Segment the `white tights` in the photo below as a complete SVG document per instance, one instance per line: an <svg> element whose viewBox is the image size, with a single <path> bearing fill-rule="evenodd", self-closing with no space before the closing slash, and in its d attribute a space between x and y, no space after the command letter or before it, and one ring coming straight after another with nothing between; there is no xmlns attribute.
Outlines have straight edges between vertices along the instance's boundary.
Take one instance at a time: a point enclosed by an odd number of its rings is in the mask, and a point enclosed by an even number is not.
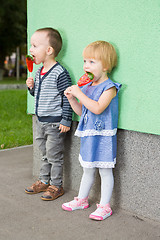
<svg viewBox="0 0 160 240"><path fill-rule="evenodd" d="M110 202L110 201L112 194L114 183L113 173L112 168L99 168L99 172L101 179L101 196L100 203L101 205L105 205ZM83 168L83 175L81 181L78 197L82 199L88 197L90 190L93 184L96 170L96 168Z"/></svg>

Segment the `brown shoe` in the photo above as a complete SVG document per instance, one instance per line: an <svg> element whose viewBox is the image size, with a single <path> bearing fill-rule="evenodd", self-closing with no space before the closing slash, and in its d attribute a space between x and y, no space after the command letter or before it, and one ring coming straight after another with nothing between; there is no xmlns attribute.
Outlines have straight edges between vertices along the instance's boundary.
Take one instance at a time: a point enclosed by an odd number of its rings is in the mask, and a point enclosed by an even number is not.
<svg viewBox="0 0 160 240"><path fill-rule="evenodd" d="M37 181L33 184L32 185L32 186L25 189L25 192L29 194L34 194L46 191L47 189L50 185L49 184L45 184L43 183L39 180Z"/></svg>
<svg viewBox="0 0 160 240"><path fill-rule="evenodd" d="M41 199L44 200L49 201L54 200L59 197L63 195L64 193L63 187L61 187L59 188L53 185L50 185L47 190L43 195L42 197L41 195Z"/></svg>

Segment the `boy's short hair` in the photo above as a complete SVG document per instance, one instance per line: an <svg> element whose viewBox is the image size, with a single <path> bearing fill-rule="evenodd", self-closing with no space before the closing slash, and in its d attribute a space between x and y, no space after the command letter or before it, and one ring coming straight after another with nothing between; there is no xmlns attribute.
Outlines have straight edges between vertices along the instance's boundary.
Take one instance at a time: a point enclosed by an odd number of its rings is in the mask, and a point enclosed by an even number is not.
<svg viewBox="0 0 160 240"><path fill-rule="evenodd" d="M108 42L104 41L95 41L84 48L83 53L83 57L86 58L96 59L101 61L104 68L106 68L108 73L110 73L112 70L117 64L117 54L113 45Z"/></svg>
<svg viewBox="0 0 160 240"><path fill-rule="evenodd" d="M55 57L57 56L60 51L62 47L62 38L59 32L57 32L59 31L53 28L47 27L45 28L41 28L35 31L38 32L47 32L48 34L49 42L50 46L54 49L54 53Z"/></svg>

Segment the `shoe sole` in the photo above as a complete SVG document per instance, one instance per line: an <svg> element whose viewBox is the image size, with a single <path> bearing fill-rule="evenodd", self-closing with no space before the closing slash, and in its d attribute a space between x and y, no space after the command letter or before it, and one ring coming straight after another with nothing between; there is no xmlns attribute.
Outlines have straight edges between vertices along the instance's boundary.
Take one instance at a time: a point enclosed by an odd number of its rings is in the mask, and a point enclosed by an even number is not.
<svg viewBox="0 0 160 240"><path fill-rule="evenodd" d="M81 210L88 208L89 208L89 205L85 206L81 206L73 208L67 207L64 205L62 205L62 209L66 211L70 211Z"/></svg>
<svg viewBox="0 0 160 240"><path fill-rule="evenodd" d="M41 199L45 201L52 201L63 195L64 195L64 191L63 193L59 195L54 198L50 198L46 199L48 198L43 198L43 196L41 196Z"/></svg>
<svg viewBox="0 0 160 240"><path fill-rule="evenodd" d="M101 216L97 216L90 214L89 218L93 220L101 221L104 220L112 215L112 211L110 212L103 217Z"/></svg>
<svg viewBox="0 0 160 240"><path fill-rule="evenodd" d="M37 192L30 192L26 190L25 189L25 193L30 194L36 194L47 191L47 190L48 189Z"/></svg>

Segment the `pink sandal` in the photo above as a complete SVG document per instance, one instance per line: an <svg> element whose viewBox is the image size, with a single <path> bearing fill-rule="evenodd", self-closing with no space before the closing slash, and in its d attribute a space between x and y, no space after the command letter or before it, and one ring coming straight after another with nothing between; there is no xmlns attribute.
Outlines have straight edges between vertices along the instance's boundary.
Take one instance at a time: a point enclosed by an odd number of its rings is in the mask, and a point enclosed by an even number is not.
<svg viewBox="0 0 160 240"><path fill-rule="evenodd" d="M103 206L99 204L97 204L97 208L94 212L90 214L89 218L93 219L94 220L103 220L112 215L112 211L110 207L110 204L109 203L107 204L104 206Z"/></svg>
<svg viewBox="0 0 160 240"><path fill-rule="evenodd" d="M82 199L77 198L79 197L75 197L74 200L71 201L63 204L62 206L62 210L63 209L67 211L72 211L80 209L85 209L89 207L88 198L89 197Z"/></svg>

